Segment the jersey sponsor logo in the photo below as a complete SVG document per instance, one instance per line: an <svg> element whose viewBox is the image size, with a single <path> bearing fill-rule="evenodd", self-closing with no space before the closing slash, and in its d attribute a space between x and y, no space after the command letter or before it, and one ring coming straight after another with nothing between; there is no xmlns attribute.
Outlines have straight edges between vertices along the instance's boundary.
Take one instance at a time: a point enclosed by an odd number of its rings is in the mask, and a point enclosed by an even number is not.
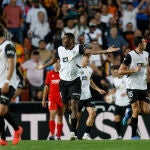
<svg viewBox="0 0 150 150"><path fill-rule="evenodd" d="M52 80L52 84L59 84L60 80Z"/></svg>
<svg viewBox="0 0 150 150"><path fill-rule="evenodd" d="M87 76L82 76L82 80L87 80L88 79Z"/></svg>

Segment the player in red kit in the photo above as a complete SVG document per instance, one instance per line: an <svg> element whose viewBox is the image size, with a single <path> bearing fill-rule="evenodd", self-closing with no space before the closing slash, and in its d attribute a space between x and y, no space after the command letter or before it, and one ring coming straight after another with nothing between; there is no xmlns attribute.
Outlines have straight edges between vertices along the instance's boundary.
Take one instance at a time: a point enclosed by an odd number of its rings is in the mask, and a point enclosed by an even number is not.
<svg viewBox="0 0 150 150"><path fill-rule="evenodd" d="M63 125L62 121L63 117L64 111L62 100L60 95L59 86L60 76L59 78L60 61L58 60L54 65L54 70L48 72L46 77L44 90L42 102L42 106L45 107L46 107L46 99L48 94L48 107L50 114L49 126L51 137L50 135L50 140L55 140L55 127L56 126L55 119L57 114L57 130L56 137L57 135L57 140L61 140L62 129Z"/></svg>

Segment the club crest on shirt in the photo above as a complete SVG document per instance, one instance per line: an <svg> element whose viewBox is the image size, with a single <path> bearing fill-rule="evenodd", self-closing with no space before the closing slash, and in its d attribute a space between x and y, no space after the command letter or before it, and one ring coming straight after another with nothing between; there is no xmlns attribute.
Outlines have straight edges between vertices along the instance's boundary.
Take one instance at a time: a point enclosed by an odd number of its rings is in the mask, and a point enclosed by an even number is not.
<svg viewBox="0 0 150 150"><path fill-rule="evenodd" d="M68 62L68 57L64 57L63 59L62 57L63 62Z"/></svg>

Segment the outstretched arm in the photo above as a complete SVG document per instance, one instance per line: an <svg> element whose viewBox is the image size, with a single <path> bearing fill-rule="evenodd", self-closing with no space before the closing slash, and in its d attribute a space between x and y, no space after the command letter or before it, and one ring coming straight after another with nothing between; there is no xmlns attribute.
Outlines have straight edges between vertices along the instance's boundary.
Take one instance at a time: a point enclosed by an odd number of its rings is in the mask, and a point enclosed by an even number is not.
<svg viewBox="0 0 150 150"><path fill-rule="evenodd" d="M92 55L102 54L114 52L119 50L121 48L116 48L112 46L110 47L106 50L98 49L99 50L91 49L85 49L85 54L94 54Z"/></svg>
<svg viewBox="0 0 150 150"><path fill-rule="evenodd" d="M105 94L107 92L101 89L94 83L92 79L90 79L90 85L93 89L97 91L101 94Z"/></svg>

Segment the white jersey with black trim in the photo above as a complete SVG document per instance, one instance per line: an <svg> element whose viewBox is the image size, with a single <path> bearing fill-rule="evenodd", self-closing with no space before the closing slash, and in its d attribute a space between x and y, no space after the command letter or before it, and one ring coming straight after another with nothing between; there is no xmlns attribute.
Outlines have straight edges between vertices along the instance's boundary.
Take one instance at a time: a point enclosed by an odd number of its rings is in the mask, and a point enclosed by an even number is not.
<svg viewBox="0 0 150 150"><path fill-rule="evenodd" d="M135 73L132 74L127 76L126 83L126 88L129 89L145 90L147 89L147 80L146 82L147 74L148 59L149 55L148 52L144 51L140 54L136 53L133 49L130 53L129 51L129 55L131 56L131 62L129 66L128 65L129 69L132 69L139 65L141 66L141 70L139 72Z"/></svg>
<svg viewBox="0 0 150 150"><path fill-rule="evenodd" d="M15 49L13 43L9 41L5 41L1 44L0 45L0 88L2 88L5 82L7 77L8 69L7 55L8 55L11 56L13 56L15 60L14 63L15 63L14 66L16 66L16 54L14 50ZM14 87L15 89L17 88L16 77L16 68L15 68L9 84L10 85ZM13 47L13 51L11 51L11 49L7 51L7 54L6 56L6 46L7 46L10 45Z"/></svg>
<svg viewBox="0 0 150 150"><path fill-rule="evenodd" d="M90 86L90 81L92 73L92 69L91 68L87 66L88 67L81 67L79 73L80 73L81 87L81 95L80 100L86 100L92 97L91 95Z"/></svg>
<svg viewBox="0 0 150 150"><path fill-rule="evenodd" d="M115 95L115 104L118 106L126 106L130 104L129 101L129 99L127 95L126 88L126 84L125 86L126 80L126 76L121 77L119 78L120 77L115 77L114 79L114 83L113 84L116 90Z"/></svg>
<svg viewBox="0 0 150 150"><path fill-rule="evenodd" d="M60 74L60 78L65 81L72 81L76 79L78 76L79 78L79 67L76 66L81 64L82 55L79 52L79 45L76 45L70 50L65 49L65 47L61 46L58 48L58 54L60 61L60 63L61 67L59 72Z"/></svg>

